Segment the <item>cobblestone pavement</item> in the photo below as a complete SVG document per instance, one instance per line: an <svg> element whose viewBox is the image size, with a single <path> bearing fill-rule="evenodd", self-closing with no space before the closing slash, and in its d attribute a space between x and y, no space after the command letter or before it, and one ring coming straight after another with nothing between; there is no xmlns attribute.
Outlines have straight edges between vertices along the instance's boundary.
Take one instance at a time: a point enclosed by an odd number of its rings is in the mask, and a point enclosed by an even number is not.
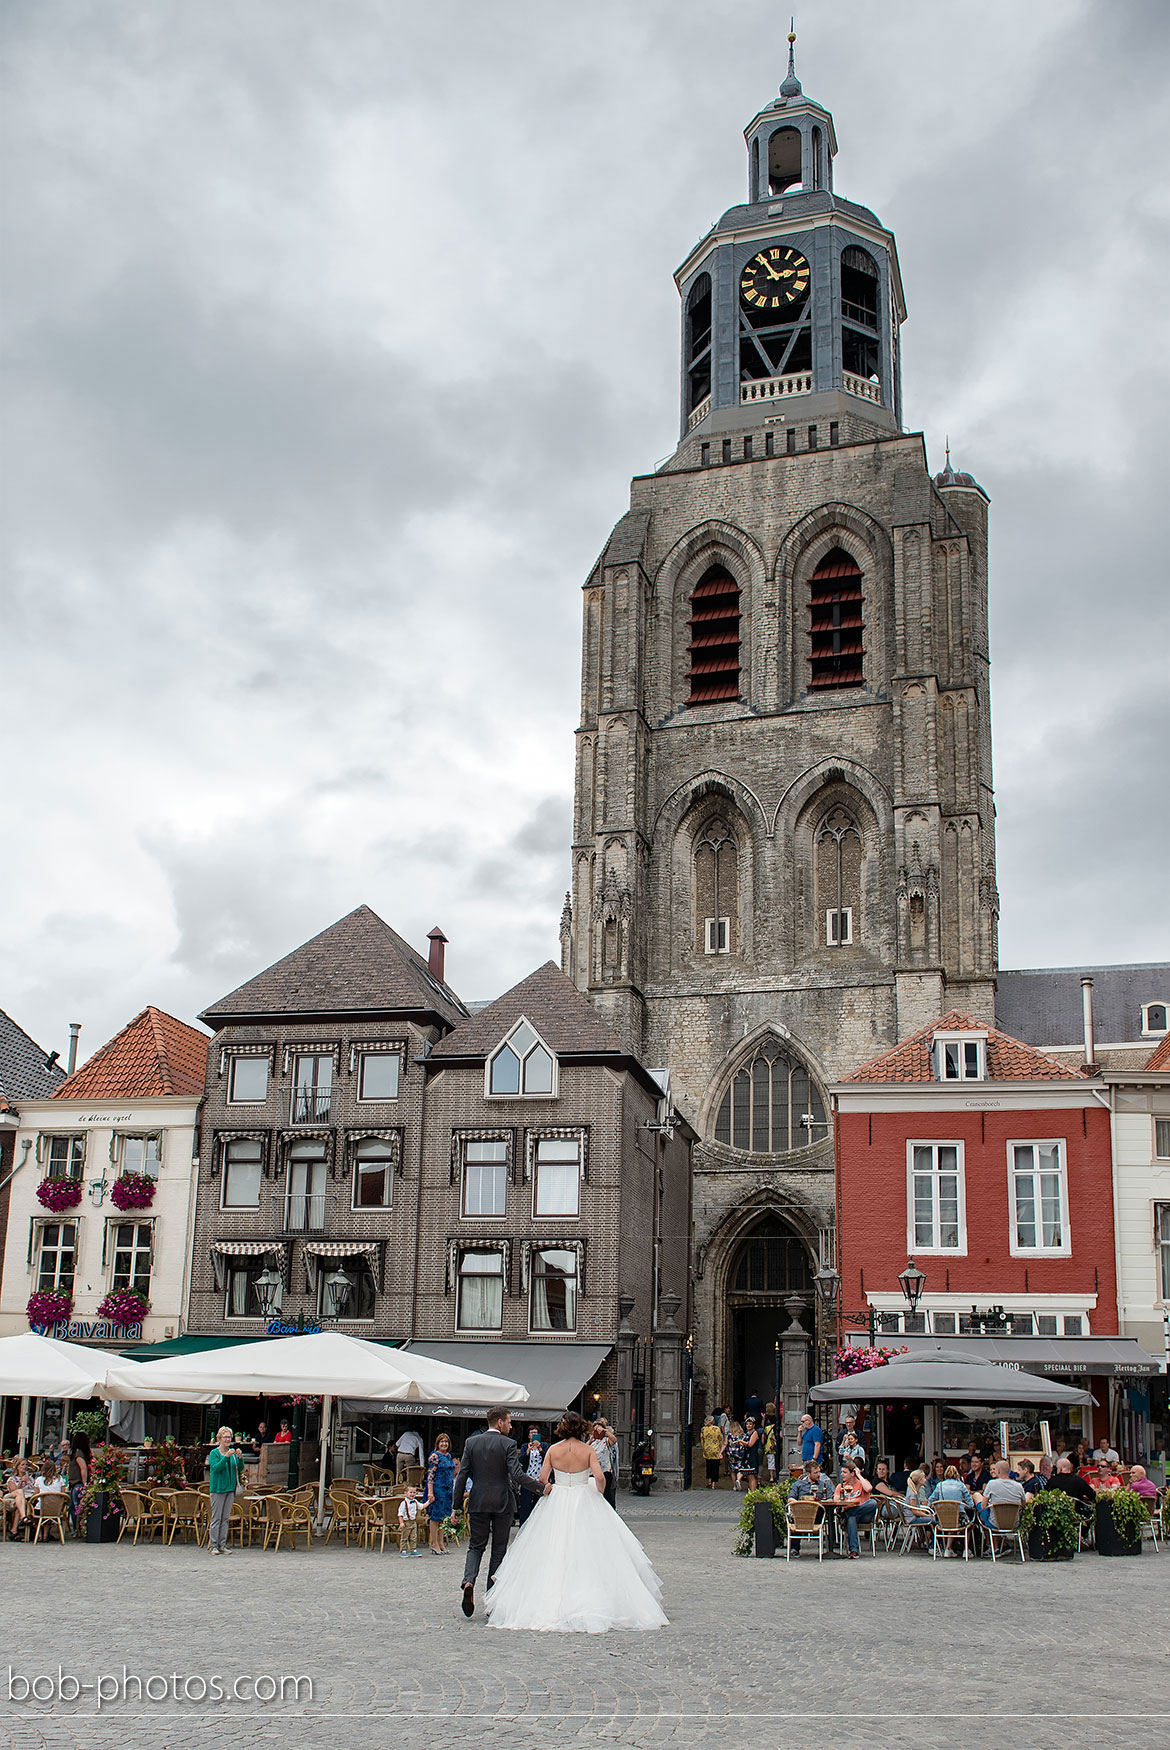
<svg viewBox="0 0 1170 1750"><path fill-rule="evenodd" d="M519 1750L555 1744L646 1747L725 1746L729 1738L776 1746L816 1740L871 1749L928 1750L975 1741L987 1750L1066 1750L1071 1741L1143 1747L1170 1743L1170 1555L1107 1561L1089 1553L1066 1565L941 1562L882 1554L856 1563L738 1559L731 1555L735 1497L695 1493L622 1504L663 1578L670 1628L653 1634L539 1636L495 1631L458 1613L459 1556L402 1558L337 1547L291 1552L237 1551L220 1560L192 1547L0 1546L5 1649L0 1657L0 1750L248 1750L255 1745L332 1750L428 1746L486 1738ZM92 1687L75 1701L23 1700L25 1679L56 1679L59 1670L91 1686L104 1674L120 1692L123 1671L166 1700L139 1701L133 1683L97 1708ZM258 1705L250 1686L265 1676L308 1676L314 1695ZM226 1688L246 1678L243 1698L199 1701L200 1683L218 1676Z"/></svg>

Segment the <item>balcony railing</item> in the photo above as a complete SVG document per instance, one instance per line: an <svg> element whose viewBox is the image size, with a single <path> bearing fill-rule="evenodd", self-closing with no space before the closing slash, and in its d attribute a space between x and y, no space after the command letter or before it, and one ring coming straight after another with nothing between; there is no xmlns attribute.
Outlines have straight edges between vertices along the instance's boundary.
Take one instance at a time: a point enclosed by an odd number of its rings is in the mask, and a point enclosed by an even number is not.
<svg viewBox="0 0 1170 1750"><path fill-rule="evenodd" d="M331 1087L294 1087L289 1092L289 1116L288 1121L291 1125L328 1122L330 1118L332 1095Z"/></svg>
<svg viewBox="0 0 1170 1750"><path fill-rule="evenodd" d="M688 432L692 431L710 411L711 405L711 397L709 393L703 400L698 403L688 416L687 425Z"/></svg>
<svg viewBox="0 0 1170 1750"><path fill-rule="evenodd" d="M748 380L740 383L740 404L747 404L790 396L812 393L813 384L812 373L795 373L783 376Z"/></svg>
<svg viewBox="0 0 1170 1750"><path fill-rule="evenodd" d="M846 392L858 397L879 405L883 404L880 384L846 371L843 375L843 386Z"/></svg>
<svg viewBox="0 0 1170 1750"><path fill-rule="evenodd" d="M326 1198L325 1193L305 1194L290 1194L282 1201L283 1223L285 1232L320 1232L325 1228Z"/></svg>

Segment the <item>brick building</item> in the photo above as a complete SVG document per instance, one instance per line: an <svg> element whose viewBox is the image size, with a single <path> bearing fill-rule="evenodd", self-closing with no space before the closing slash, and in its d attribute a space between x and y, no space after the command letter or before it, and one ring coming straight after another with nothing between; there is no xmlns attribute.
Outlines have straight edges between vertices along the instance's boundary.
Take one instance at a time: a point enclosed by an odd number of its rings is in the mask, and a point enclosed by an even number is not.
<svg viewBox="0 0 1170 1750"><path fill-rule="evenodd" d="M554 964L548 963L496 1001L470 1013L444 980L444 938L434 930L427 961L363 906L211 1007L201 1017L214 1028L203 1117L189 1325L201 1337L261 1337L272 1322L324 1322L373 1339L421 1344L428 1353L529 1384L535 1413L545 1418L572 1401L600 1402L620 1426L653 1418L667 1481L681 1479L683 1329L689 1312L690 1132L672 1118L663 1082L642 1065Z"/></svg>
<svg viewBox="0 0 1170 1750"><path fill-rule="evenodd" d="M581 717L577 740L572 891L562 923L562 966L638 1058L669 1065L676 1102L697 1131L694 1201L696 1375L707 1394L740 1402L750 1388L770 1397L776 1337L793 1298L810 1337L816 1316L811 1281L833 1225L833 1154L825 1090L829 1082L954 1004L990 1023L997 951L987 632L987 498L975 480L950 466L932 479L921 434L902 430L899 331L906 312L894 237L873 213L833 192L833 117L804 94L791 64L779 95L748 124L748 202L728 210L675 274L682 303L682 430L676 451L655 473L634 478L630 503L585 585Z"/></svg>
<svg viewBox="0 0 1170 1750"><path fill-rule="evenodd" d="M832 1086L837 1137L838 1228L844 1340L907 1343L942 1337L947 1345L1058 1377L1084 1380L1099 1402L1092 1425L1082 1429L1079 1409L1059 1428L1070 1435L1116 1433L1122 1384L1147 1378L1157 1365L1135 1342L1118 1337L1111 1121L1100 1080L1081 1067L1057 1060L960 1011L951 1011ZM951 1425L945 1410L926 1436L930 1454L955 1444L962 1416ZM917 1306L911 1311L898 1280L909 1256L926 1277ZM900 1448L909 1431L894 1419L879 1435L883 1450Z"/></svg>

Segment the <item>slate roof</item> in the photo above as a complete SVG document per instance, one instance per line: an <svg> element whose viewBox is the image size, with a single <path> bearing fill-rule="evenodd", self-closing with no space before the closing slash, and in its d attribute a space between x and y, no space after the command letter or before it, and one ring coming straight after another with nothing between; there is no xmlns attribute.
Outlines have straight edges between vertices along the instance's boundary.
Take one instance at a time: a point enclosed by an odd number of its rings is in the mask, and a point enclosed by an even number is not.
<svg viewBox="0 0 1170 1750"><path fill-rule="evenodd" d="M1145 1067L1151 1070L1170 1070L1170 1034L1167 1034L1158 1044Z"/></svg>
<svg viewBox="0 0 1170 1750"><path fill-rule="evenodd" d="M53 1098L96 1100L150 1098L166 1096L199 1097L204 1092L208 1041L207 1035L153 1006L148 1006L54 1090Z"/></svg>
<svg viewBox="0 0 1170 1750"><path fill-rule="evenodd" d="M1080 1066L1068 1065L1044 1054L995 1028L985 1028L982 1023L959 1011L952 1011L843 1078L844 1083L920 1083L936 1081L931 1059L931 1041L937 1033L973 1031L987 1034L987 1077L988 1081L1069 1080L1083 1079L1085 1072Z"/></svg>
<svg viewBox="0 0 1170 1750"><path fill-rule="evenodd" d="M42 1048L4 1011L0 1009L0 1111L13 1110L13 1101L50 1097L64 1076L64 1070L60 1065L48 1066L49 1053Z"/></svg>
<svg viewBox="0 0 1170 1750"><path fill-rule="evenodd" d="M253 1016L404 1012L436 1014L451 1024L461 1020L466 1012L457 995L431 975L426 960L367 906L363 904L202 1012L199 1018L214 1027Z"/></svg>
<svg viewBox="0 0 1170 1750"><path fill-rule="evenodd" d="M1038 1047L1072 1045L1083 1042L1082 976L1093 978L1094 1036L1101 1045L1143 1041L1141 1007L1147 1003L1170 1001L1170 963L1141 964L999 971L996 1001L996 1025Z"/></svg>
<svg viewBox="0 0 1170 1750"><path fill-rule="evenodd" d="M551 1050L559 1056L611 1054L625 1057L624 1045L570 980L551 959L499 998L469 1016L433 1048L429 1060L487 1056L522 1015L527 1018Z"/></svg>

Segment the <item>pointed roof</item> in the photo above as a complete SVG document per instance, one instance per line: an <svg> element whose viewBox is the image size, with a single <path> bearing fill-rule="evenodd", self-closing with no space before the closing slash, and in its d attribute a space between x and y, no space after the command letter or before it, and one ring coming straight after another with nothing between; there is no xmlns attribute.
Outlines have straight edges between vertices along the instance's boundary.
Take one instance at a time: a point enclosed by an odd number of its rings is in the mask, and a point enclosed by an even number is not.
<svg viewBox="0 0 1170 1750"><path fill-rule="evenodd" d="M117 1100L171 1096L200 1097L205 1087L208 1035L151 1005L146 1008L54 1090L54 1099Z"/></svg>
<svg viewBox="0 0 1170 1750"><path fill-rule="evenodd" d="M426 960L367 906L363 904L202 1012L199 1018L215 1028L232 1021L264 1017L329 1014L411 1013L433 1015L453 1024L467 1013L456 995L430 973Z"/></svg>
<svg viewBox="0 0 1170 1750"><path fill-rule="evenodd" d="M1146 1066L1147 1070L1170 1070L1170 1034L1167 1034L1155 1048Z"/></svg>
<svg viewBox="0 0 1170 1750"><path fill-rule="evenodd" d="M1079 1066L1063 1063L960 1011L951 1011L843 1078L842 1083L924 1083L936 1081L931 1058L931 1043L936 1034L975 1032L987 1036L987 1080L992 1081L1073 1081L1085 1078L1086 1072Z"/></svg>
<svg viewBox="0 0 1170 1750"><path fill-rule="evenodd" d="M427 1061L486 1056L522 1016L527 1018L546 1044L558 1056L587 1055L627 1056L624 1046L587 999L551 959L503 995L471 1015L435 1046Z"/></svg>
<svg viewBox="0 0 1170 1750"><path fill-rule="evenodd" d="M0 1111L11 1110L13 1100L49 1098L64 1076L64 1070L56 1063L50 1064L49 1054L32 1039L6 1012L0 1009Z"/></svg>

